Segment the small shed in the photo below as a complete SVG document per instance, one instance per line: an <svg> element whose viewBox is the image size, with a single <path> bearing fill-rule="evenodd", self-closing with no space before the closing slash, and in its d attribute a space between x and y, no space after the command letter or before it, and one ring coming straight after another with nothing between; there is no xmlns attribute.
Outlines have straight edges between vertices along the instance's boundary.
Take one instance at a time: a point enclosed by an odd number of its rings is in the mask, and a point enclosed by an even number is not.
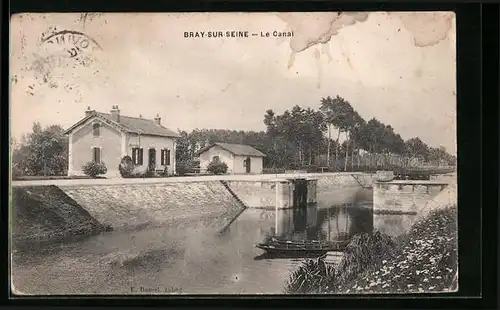
<svg viewBox="0 0 500 310"><path fill-rule="evenodd" d="M209 145L203 148L197 152L200 162L200 169L205 170L211 161L218 160L224 162L228 165L228 173L235 174L261 174L263 170L263 159L266 155L252 146L243 144L222 143L217 142Z"/></svg>

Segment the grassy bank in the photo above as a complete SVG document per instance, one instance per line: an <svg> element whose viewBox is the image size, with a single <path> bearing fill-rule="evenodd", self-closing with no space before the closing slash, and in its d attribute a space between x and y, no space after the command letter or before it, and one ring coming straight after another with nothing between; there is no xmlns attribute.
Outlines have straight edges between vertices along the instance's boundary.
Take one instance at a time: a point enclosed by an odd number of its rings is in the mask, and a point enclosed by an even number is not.
<svg viewBox="0 0 500 310"><path fill-rule="evenodd" d="M314 260L306 260L297 269L293 271L285 288L286 293L332 293L336 294L391 293L415 293L452 291L456 290L458 261L457 246L457 211L456 206L446 208L432 212L427 217L413 225L408 233L395 239L377 232L371 235L363 234L356 236L348 246L339 265L335 267L327 264L321 258Z"/></svg>

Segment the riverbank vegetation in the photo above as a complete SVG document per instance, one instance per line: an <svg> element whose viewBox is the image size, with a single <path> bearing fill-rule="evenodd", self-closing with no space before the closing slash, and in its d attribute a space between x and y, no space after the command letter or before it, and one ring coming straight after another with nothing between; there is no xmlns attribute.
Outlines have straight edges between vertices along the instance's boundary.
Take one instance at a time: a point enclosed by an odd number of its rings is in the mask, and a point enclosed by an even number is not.
<svg viewBox="0 0 500 310"><path fill-rule="evenodd" d="M335 266L328 264L321 258L314 260L306 260L295 270L291 273L290 278L285 286L286 293L299 294L316 294L320 293L339 294L388 293L412 293L454 291L458 288L457 217L456 205L431 212L427 217L414 224L406 234L396 238L392 238L377 232L371 235L363 234L356 236L348 246L340 263Z"/></svg>
<svg viewBox="0 0 500 310"><path fill-rule="evenodd" d="M210 143L219 142L247 144L252 146L266 154L264 161L264 169L268 172L288 170L305 170L309 172L332 171L371 171L387 169L393 170L427 166L456 166L456 158L447 152L443 146L432 147L423 142L418 136L404 140L391 125L386 124L375 118L366 121L348 101L339 96L329 97L319 99L317 109L295 106L279 115L271 109L265 111L263 117L264 131L248 131L220 129L196 129L189 132L181 130L176 146L176 161L177 173L181 175L199 170L196 152ZM53 125L42 128L39 123L34 123L32 131L22 137L20 141L12 141L12 174L14 179L23 176L48 176L65 175L67 171L68 149L68 138L63 134L64 130L60 125Z"/></svg>

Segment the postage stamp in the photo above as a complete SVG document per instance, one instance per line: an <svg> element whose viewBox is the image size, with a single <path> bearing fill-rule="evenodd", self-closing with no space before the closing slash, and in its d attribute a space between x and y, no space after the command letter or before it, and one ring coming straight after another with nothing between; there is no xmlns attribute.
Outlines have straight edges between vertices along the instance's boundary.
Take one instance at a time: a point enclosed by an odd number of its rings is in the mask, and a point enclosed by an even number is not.
<svg viewBox="0 0 500 310"><path fill-rule="evenodd" d="M456 76L455 14L451 12L305 12L301 13L85 13L22 14L11 19L11 186L11 290L13 295L319 294L405 294L455 292L458 288L457 215Z"/></svg>

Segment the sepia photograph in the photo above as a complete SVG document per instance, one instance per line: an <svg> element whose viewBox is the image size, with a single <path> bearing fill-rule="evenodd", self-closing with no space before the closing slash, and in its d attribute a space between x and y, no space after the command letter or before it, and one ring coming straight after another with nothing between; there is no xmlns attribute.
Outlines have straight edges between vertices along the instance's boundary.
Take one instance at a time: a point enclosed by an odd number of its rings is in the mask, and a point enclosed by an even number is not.
<svg viewBox="0 0 500 310"><path fill-rule="evenodd" d="M11 295L20 296L82 295L198 295L215 294L264 295L325 294L329 295L446 293L459 291L458 266L456 84L456 19L453 11L395 12L194 13L17 13L10 19L10 135L9 266Z"/></svg>

